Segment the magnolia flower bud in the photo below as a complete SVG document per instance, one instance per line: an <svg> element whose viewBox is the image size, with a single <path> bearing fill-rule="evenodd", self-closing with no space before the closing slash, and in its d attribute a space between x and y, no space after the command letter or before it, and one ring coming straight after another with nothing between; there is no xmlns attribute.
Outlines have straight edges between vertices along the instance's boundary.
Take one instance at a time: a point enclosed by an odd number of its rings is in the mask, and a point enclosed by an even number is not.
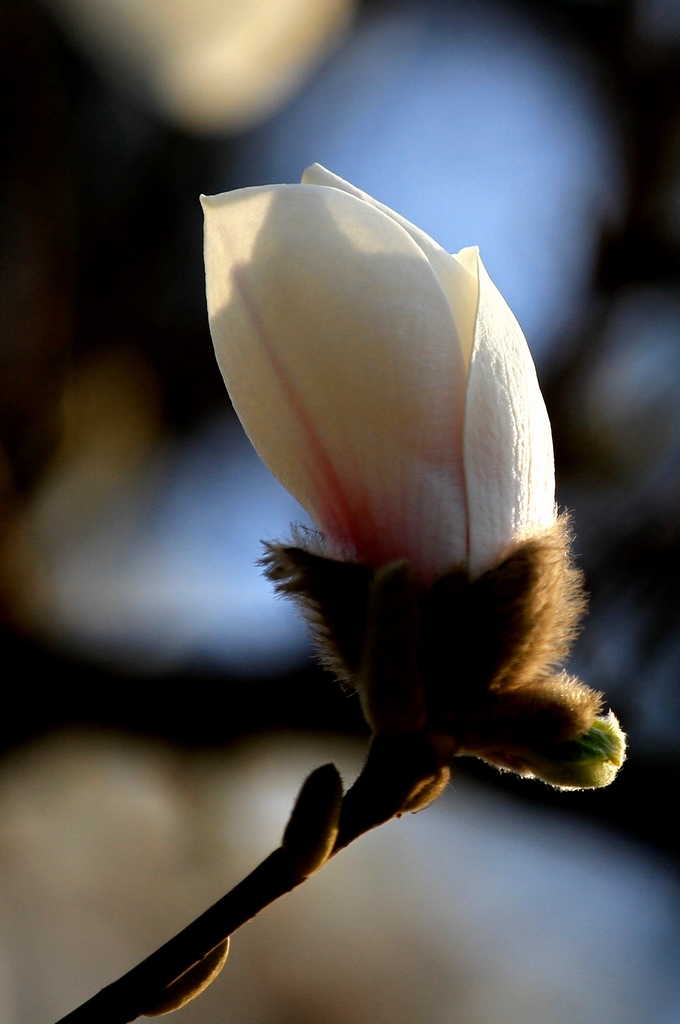
<svg viewBox="0 0 680 1024"><path fill-rule="evenodd" d="M475 577L495 563L511 542L554 523L554 470L550 426L527 344L514 316L491 281L475 248L450 256L426 234L316 164L305 172L302 184L250 188L203 199L206 216L206 269L208 308L217 357L235 407L254 446L270 469L309 512L333 554L377 569L395 559L409 558L424 585L455 563L464 563Z"/></svg>
<svg viewBox="0 0 680 1024"><path fill-rule="evenodd" d="M418 228L317 164L305 170L301 184L250 188L203 199L208 309L217 358L236 410L252 442L269 468L309 512L324 541L316 551L308 542L268 547L267 570L279 589L301 600L329 667L359 690L368 719L377 734L427 732L445 762L460 753L472 753L525 774L540 774L558 745L587 735L594 725L602 698L556 669L565 657L583 607L580 578L568 559L566 528L556 515L551 430L529 349L517 321L486 272L475 247L450 255ZM598 786L605 774L593 770L568 776ZM541 775L554 784L567 784L554 766Z"/></svg>

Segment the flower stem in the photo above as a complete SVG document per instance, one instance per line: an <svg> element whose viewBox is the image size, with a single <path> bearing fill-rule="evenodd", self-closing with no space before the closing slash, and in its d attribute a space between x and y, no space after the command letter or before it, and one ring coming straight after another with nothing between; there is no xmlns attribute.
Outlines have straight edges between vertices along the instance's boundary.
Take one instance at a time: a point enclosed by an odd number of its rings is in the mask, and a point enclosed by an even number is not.
<svg viewBox="0 0 680 1024"><path fill-rule="evenodd" d="M236 930L267 906L302 883L306 876L294 867L294 862L281 846L271 854L243 880L195 920L130 971L59 1020L56 1024L128 1024L160 1003L168 986L205 957ZM374 736L363 771L343 799L337 838L332 856L364 833L402 812L414 790L436 770L436 755L424 736ZM326 769L317 769L316 775Z"/></svg>
<svg viewBox="0 0 680 1024"><path fill-rule="evenodd" d="M57 1024L129 1024L157 1002L165 988L266 906L294 888L305 879L292 872L288 858L279 847L242 881L189 925L131 970L61 1019Z"/></svg>

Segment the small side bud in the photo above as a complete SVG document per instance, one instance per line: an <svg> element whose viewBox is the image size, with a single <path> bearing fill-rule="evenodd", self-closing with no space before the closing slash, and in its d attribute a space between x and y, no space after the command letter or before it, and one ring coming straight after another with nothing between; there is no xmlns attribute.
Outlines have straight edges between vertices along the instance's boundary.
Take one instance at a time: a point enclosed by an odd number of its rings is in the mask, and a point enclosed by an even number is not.
<svg viewBox="0 0 680 1024"><path fill-rule="evenodd" d="M227 959L231 940L228 938L185 972L163 991L162 998L150 1008L144 1011L144 1015L148 1017L158 1016L170 1013L182 1007L204 991L215 979L222 969Z"/></svg>
<svg viewBox="0 0 680 1024"><path fill-rule="evenodd" d="M330 763L316 769L305 781L300 791L283 836L282 846L295 872L304 878L321 868L332 852L337 838L343 794L342 781L335 765Z"/></svg>

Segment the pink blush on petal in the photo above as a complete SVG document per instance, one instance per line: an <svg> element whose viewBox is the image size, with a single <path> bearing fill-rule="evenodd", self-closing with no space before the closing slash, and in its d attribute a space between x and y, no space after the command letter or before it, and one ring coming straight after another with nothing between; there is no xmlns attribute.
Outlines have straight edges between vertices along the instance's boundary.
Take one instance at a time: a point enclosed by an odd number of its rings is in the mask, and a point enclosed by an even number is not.
<svg viewBox="0 0 680 1024"><path fill-rule="evenodd" d="M427 586L446 565L441 564L440 544L436 542L434 550L423 528L423 507L429 507L427 487L422 491L422 474L408 472L406 460L401 460L400 480L385 481L381 489L379 479L372 488L360 469L351 472L331 456L305 400L272 339L242 267L234 267L232 271L234 284L252 328L276 380L295 425L300 449L296 454L306 478L306 494L294 494L307 509L319 530L325 535L330 554L338 558L354 560L375 569L396 560L406 558L411 560L423 584ZM441 452L419 453L429 456L429 461L441 462Z"/></svg>
<svg viewBox="0 0 680 1024"><path fill-rule="evenodd" d="M360 550L370 550L373 545L365 543L368 539L365 521L368 503L363 496L353 499L342 483L302 397L279 356L260 315L243 272L236 266L232 272L235 285L256 335L284 394L297 425L303 443L302 464L315 492L314 508L308 510L321 530L328 535L333 547L354 552L358 559Z"/></svg>

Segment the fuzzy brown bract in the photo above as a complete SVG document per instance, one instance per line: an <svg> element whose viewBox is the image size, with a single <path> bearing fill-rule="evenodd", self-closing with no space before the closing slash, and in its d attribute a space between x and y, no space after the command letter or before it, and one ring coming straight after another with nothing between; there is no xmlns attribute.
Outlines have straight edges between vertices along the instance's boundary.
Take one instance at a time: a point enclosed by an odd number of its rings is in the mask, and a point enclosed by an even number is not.
<svg viewBox="0 0 680 1024"><path fill-rule="evenodd" d="M369 593L374 575L372 570L356 563L337 560L320 555L314 542L297 533L295 545L265 543L265 554L261 561L266 576L274 585L277 593L294 599L306 620L320 660L336 677L341 683L352 685L362 657Z"/></svg>
<svg viewBox="0 0 680 1024"><path fill-rule="evenodd" d="M427 591L420 590L408 563L395 563L376 572L364 566L328 558L310 545L268 545L263 565L279 592L296 598L308 621L323 662L343 682L358 688L367 718L376 733L423 729L435 739L445 761L459 754L472 754L524 774L531 774L532 752L542 759L558 756L565 745L589 731L601 707L602 696L561 670L585 610L582 575L570 558L568 520L562 516L551 529L513 545L496 565L474 581L463 566L452 566ZM397 687L404 714L395 711L394 687ZM392 690L384 683L394 678Z"/></svg>

